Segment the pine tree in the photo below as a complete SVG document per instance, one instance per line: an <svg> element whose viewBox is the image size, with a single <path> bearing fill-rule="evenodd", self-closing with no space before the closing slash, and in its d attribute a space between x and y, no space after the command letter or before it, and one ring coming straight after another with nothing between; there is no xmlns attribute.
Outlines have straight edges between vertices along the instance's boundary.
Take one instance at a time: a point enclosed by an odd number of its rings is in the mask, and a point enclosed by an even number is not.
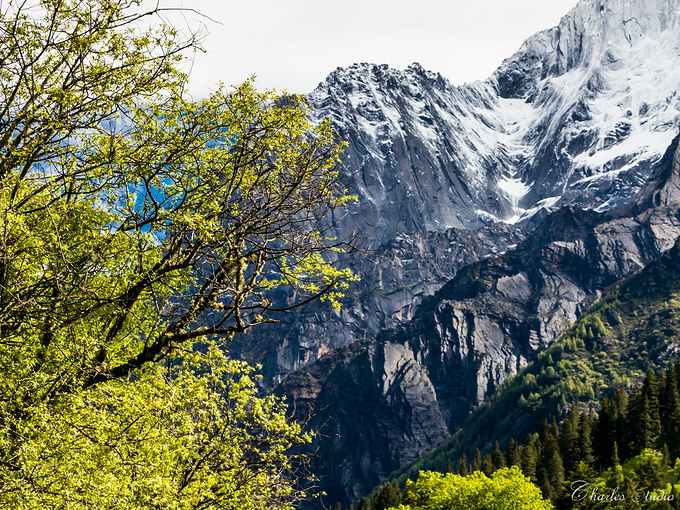
<svg viewBox="0 0 680 510"><path fill-rule="evenodd" d="M671 490L671 494L672 498L671 502L671 506L673 510L680 510L680 491L678 491L675 484L671 484L672 489Z"/></svg>
<svg viewBox="0 0 680 510"><path fill-rule="evenodd" d="M512 466L514 465L521 466L521 452L519 446L513 437L511 438L506 448L505 455L505 461L507 466Z"/></svg>
<svg viewBox="0 0 680 510"><path fill-rule="evenodd" d="M366 497L362 497L358 505L357 510L371 510L371 505L369 499Z"/></svg>
<svg viewBox="0 0 680 510"><path fill-rule="evenodd" d="M662 457L662 468L666 471L668 470L671 465L672 467L672 463L669 450L667 445L664 441L664 443L661 449Z"/></svg>
<svg viewBox="0 0 680 510"><path fill-rule="evenodd" d="M671 459L680 458L680 392L678 388L675 371L673 366L666 371L663 394L660 404L661 417L664 427L665 439Z"/></svg>
<svg viewBox="0 0 680 510"><path fill-rule="evenodd" d="M538 469L537 478L537 484L539 488L540 488L544 498L549 499L553 499L557 497L557 492L550 482L550 478L546 469L542 467Z"/></svg>
<svg viewBox="0 0 680 510"><path fill-rule="evenodd" d="M558 442L561 454L564 464L564 468L566 472L571 471L580 458L578 429L574 425L573 419L568 418L564 422L560 431Z"/></svg>
<svg viewBox="0 0 680 510"><path fill-rule="evenodd" d="M334 510L342 510L342 508L340 502L336 502L336 504L334 506Z"/></svg>
<svg viewBox="0 0 680 510"><path fill-rule="evenodd" d="M619 450L619 456L623 458L630 458L630 451L628 447L627 437L628 433L628 405L629 401L627 392L622 388L617 393L614 399L617 411L617 414L615 422L615 431L612 438L617 442Z"/></svg>
<svg viewBox="0 0 680 510"><path fill-rule="evenodd" d="M482 470L482 462L481 453L477 447L475 453L471 467L471 471L473 472Z"/></svg>
<svg viewBox="0 0 680 510"><path fill-rule="evenodd" d="M548 425L545 421L540 433L541 443L541 450L537 467L541 476L547 476L542 481L539 476L539 485L544 492L545 497L552 499L557 498L563 486L565 473L557 439L554 434L555 424Z"/></svg>
<svg viewBox="0 0 680 510"><path fill-rule="evenodd" d="M611 461L612 466L615 466L620 465L619 455L618 454L618 445L616 441L614 441L613 446L612 460Z"/></svg>
<svg viewBox="0 0 680 510"><path fill-rule="evenodd" d="M400 502L402 497L402 492L401 488L397 479L394 479L392 482L392 486L393 486L395 491L398 495Z"/></svg>
<svg viewBox="0 0 680 510"><path fill-rule="evenodd" d="M618 417L618 410L615 402L610 401L606 397L603 401L599 416L596 420L592 434L593 454L599 467L604 468L610 467L613 443L616 439L616 429Z"/></svg>
<svg viewBox="0 0 680 510"><path fill-rule="evenodd" d="M621 491L625 498L622 507L628 510L633 510L642 508L642 504L638 501L639 497L636 493L638 488L638 484L630 477L627 475L623 475L623 481L621 487Z"/></svg>
<svg viewBox="0 0 680 510"><path fill-rule="evenodd" d="M594 460L592 446L592 430L591 426L592 418L592 412L582 413L579 418L578 432L579 436L579 458L588 464L592 464Z"/></svg>
<svg viewBox="0 0 680 510"><path fill-rule="evenodd" d="M482 465L482 469L481 469L484 474L489 477L495 472L495 467L491 456L492 455L486 454L483 459Z"/></svg>
<svg viewBox="0 0 680 510"><path fill-rule="evenodd" d="M535 440L534 436L530 434L527 437L521 451L521 466L522 472L534 482L537 480L537 474L536 470L537 466L537 450L535 444Z"/></svg>
<svg viewBox="0 0 680 510"><path fill-rule="evenodd" d="M397 507L401 501L401 495L390 482L381 488L373 500L372 506L373 510L386 510L393 507Z"/></svg>
<svg viewBox="0 0 680 510"><path fill-rule="evenodd" d="M640 485L647 490L654 490L662 487L665 473L661 464L654 454L645 455L636 474Z"/></svg>
<svg viewBox="0 0 680 510"><path fill-rule="evenodd" d="M553 416L550 425L550 431L553 437L557 440L559 436L560 429L555 417L556 416Z"/></svg>
<svg viewBox="0 0 680 510"><path fill-rule="evenodd" d="M615 441L613 445L613 451L611 463L612 465L612 476L615 488L616 487L620 486L623 480L622 477L622 470L618 453L618 443Z"/></svg>
<svg viewBox="0 0 680 510"><path fill-rule="evenodd" d="M629 443L633 445L632 455L638 455L643 449L657 447L661 433L661 425L659 411L658 388L657 380L651 368L647 373L641 387L633 395L630 400L629 424L629 428L631 435Z"/></svg>
<svg viewBox="0 0 680 510"><path fill-rule="evenodd" d="M495 441L494 444L491 456L491 461L493 465L495 471L506 467L505 459L499 445L498 441Z"/></svg>
<svg viewBox="0 0 680 510"><path fill-rule="evenodd" d="M447 459L446 468L446 473L452 473L453 471L452 467L451 460L450 458Z"/></svg>
<svg viewBox="0 0 680 510"><path fill-rule="evenodd" d="M652 412L650 408L649 401L646 395L641 394L642 403L635 429L637 431L635 443L636 446L635 453L639 453L648 448L652 448L655 442L654 431L655 427L653 423Z"/></svg>
<svg viewBox="0 0 680 510"><path fill-rule="evenodd" d="M467 462L466 460L466 456L464 453L459 460L458 470L458 474L462 476L467 476L468 472Z"/></svg>

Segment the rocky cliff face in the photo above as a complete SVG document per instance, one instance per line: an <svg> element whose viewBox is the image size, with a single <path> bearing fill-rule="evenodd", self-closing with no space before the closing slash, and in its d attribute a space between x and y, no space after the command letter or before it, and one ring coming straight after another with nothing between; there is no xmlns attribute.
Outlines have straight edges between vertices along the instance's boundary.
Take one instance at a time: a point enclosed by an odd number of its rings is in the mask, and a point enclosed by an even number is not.
<svg viewBox="0 0 680 510"><path fill-rule="evenodd" d="M312 303L295 314L284 314L274 317L281 321L275 325L259 327L230 345L231 354L263 365L263 385L272 388L290 373L301 368L337 348L357 341L364 342L371 340L382 330L410 320L419 302L425 297L432 294L454 276L459 267L514 248L524 237L523 229L514 226L500 223L489 225L478 230L450 229L444 232L416 232L400 234L383 246L381 250L353 260L353 269L361 275L362 281L354 284L348 293L340 312L333 311L326 303Z"/></svg>
<svg viewBox="0 0 680 510"><path fill-rule="evenodd" d="M677 2L666 0L583 0L555 27L533 36L487 80L458 87L415 64L403 71L363 63L335 71L308 96L314 119L330 118L340 136L349 142L343 166L351 191L359 195L359 204L338 220L338 236L357 229L366 239L364 245L380 257L373 261L350 259L343 261L362 275L363 283L355 287L341 315L333 314L329 308L313 307L283 319L279 327L259 331L232 348L236 355L265 364L266 381L271 385L337 346L368 339L381 330L409 320L418 303L453 276L457 267L506 250L524 236L518 229L505 241L498 226L481 232L482 241L460 234L460 229L476 229L497 221L533 228L550 211L568 204L603 212L629 204L676 133L680 116L680 76L675 71L680 65L680 27Z"/></svg>
<svg viewBox="0 0 680 510"><path fill-rule="evenodd" d="M673 142L648 185L630 206L601 214L569 205L552 214L515 249L501 256L487 258L460 269L455 277L432 296L424 299L410 322L379 335L377 340L329 368L325 379L319 375L312 399L307 391L305 403L312 404L318 414L311 425L325 425L316 443L320 459L315 467L331 500L354 500L367 492L386 475L438 443L461 424L473 405L484 399L574 322L580 310L594 301L607 286L659 256L680 237L680 215L675 204L680 203L680 158L679 137ZM293 381L283 384L278 391L296 403L308 388Z"/></svg>

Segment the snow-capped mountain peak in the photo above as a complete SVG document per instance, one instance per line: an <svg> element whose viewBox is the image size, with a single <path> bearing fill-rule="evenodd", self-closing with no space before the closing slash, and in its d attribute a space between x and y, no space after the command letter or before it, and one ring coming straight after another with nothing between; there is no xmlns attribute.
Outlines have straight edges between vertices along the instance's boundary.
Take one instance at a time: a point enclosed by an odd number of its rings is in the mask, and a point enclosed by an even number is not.
<svg viewBox="0 0 680 510"><path fill-rule="evenodd" d="M534 35L487 80L456 87L442 77L415 64L401 72L383 65L359 64L335 71L308 97L316 118L331 117L340 135L351 143L344 163L362 200L361 208L347 221L349 229L364 224L378 242L405 230L442 230L452 226L474 228L489 220L517 221L541 208L572 203L604 211L630 201L648 177L652 164L659 159L677 132L680 115L680 74L680 3L676 0L583 0L553 28Z"/></svg>

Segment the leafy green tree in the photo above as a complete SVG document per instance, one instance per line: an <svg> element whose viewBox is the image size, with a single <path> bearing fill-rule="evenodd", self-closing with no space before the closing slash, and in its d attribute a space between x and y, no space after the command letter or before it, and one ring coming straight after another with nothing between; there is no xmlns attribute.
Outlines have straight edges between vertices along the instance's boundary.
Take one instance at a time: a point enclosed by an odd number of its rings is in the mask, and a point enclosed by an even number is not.
<svg viewBox="0 0 680 510"><path fill-rule="evenodd" d="M332 252L350 247L351 239L334 239L324 218L349 201L336 169L341 148L327 123L311 126L303 99L256 92L250 82L230 91L222 89L200 103L183 99L186 76L176 69L183 52L198 42L167 26L141 31L139 22L160 10L145 12L136 0L43 0L38 9L19 1L0 4L0 359L0 506L15 508L284 508L299 495L291 483L290 448L310 438L285 420L285 409L275 397L258 398L250 367L226 359L221 347L234 335L271 320L272 310L292 308L319 297L335 304L353 274L330 263ZM290 301L277 302L273 292L288 288Z"/></svg>
<svg viewBox="0 0 680 510"><path fill-rule="evenodd" d="M436 510L454 508L481 508L492 510L523 508L528 510L549 509L553 506L543 499L538 488L525 477L517 466L500 469L489 478L479 471L465 477L459 475L428 472L421 472L417 482L408 481L405 490L405 503L397 508L401 510Z"/></svg>

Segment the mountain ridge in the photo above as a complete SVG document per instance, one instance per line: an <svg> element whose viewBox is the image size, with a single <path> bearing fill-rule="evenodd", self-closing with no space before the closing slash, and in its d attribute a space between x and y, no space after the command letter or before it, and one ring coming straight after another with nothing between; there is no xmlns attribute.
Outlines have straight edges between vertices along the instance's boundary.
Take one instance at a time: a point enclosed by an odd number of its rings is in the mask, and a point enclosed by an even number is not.
<svg viewBox="0 0 680 510"><path fill-rule="evenodd" d="M308 96L313 119L330 118L339 136L349 142L341 170L349 181L349 192L359 195L358 205L333 218L338 238L362 230L366 248L378 256L372 261L344 258L338 261L361 273L364 279L339 315L318 305L294 317L277 317L282 323L275 347L264 353L262 345L271 344L271 334L253 333L236 348L237 354L257 364L265 356L266 387L279 382L285 375L324 355L329 349L373 337L378 331L409 321L418 303L455 275L456 268L473 260L468 256L460 261L444 260L475 249L477 258L505 251L556 209L568 204L604 212L630 204L680 127L680 77L672 70L680 66L677 3L664 0L637 2L583 0L555 27L533 36L488 79L457 87L438 74L414 64L402 72L383 65L360 64L337 69ZM452 232L485 227L499 232L501 223L513 226L510 243L495 236L497 247ZM649 18L650 35L628 41L630 30L619 27L634 12L637 19ZM529 76L520 89L499 94L499 83L511 83L516 72ZM398 239L412 239L414 257L393 247L404 243ZM409 268L418 261L428 261L416 272ZM446 242L465 244L447 252ZM440 258L441 271L432 261Z"/></svg>

